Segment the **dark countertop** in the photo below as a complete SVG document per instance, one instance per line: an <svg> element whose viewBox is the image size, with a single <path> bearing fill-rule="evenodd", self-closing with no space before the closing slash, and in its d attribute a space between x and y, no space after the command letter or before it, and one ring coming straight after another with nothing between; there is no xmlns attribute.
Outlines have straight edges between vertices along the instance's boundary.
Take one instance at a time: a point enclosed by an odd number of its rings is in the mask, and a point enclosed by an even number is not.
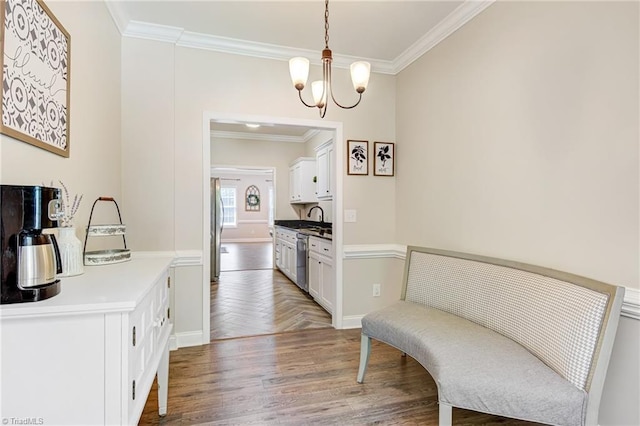
<svg viewBox="0 0 640 426"><path fill-rule="evenodd" d="M273 225L291 229L306 235L332 240L332 223L301 220L275 220Z"/></svg>

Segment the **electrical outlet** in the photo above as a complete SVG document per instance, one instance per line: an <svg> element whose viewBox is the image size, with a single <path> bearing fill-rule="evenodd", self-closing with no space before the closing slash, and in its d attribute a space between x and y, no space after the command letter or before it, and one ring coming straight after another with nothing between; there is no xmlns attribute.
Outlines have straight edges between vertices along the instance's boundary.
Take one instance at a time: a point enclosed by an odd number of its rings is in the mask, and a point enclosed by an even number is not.
<svg viewBox="0 0 640 426"><path fill-rule="evenodd" d="M381 288L380 284L373 284L373 297L378 297L380 296Z"/></svg>

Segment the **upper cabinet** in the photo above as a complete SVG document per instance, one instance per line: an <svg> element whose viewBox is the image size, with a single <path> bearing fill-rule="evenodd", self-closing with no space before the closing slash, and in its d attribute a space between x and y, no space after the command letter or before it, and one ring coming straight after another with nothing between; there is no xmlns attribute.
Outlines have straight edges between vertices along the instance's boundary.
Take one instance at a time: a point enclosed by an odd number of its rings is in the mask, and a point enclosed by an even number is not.
<svg viewBox="0 0 640 426"><path fill-rule="evenodd" d="M289 171L289 182L290 204L304 204L317 202L315 178L316 174L316 161L314 158L302 157L295 160L291 165Z"/></svg>
<svg viewBox="0 0 640 426"><path fill-rule="evenodd" d="M333 192L332 188L333 180L334 166L335 162L333 141L329 141L321 145L316 148L316 163L317 173L316 196L318 200L332 200Z"/></svg>

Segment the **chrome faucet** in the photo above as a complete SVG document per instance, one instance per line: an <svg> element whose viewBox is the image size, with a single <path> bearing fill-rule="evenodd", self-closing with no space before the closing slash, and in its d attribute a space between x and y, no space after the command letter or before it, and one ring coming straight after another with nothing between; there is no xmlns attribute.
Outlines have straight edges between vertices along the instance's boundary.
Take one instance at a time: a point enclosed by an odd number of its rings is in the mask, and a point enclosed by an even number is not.
<svg viewBox="0 0 640 426"><path fill-rule="evenodd" d="M309 218L311 217L311 213L315 208L319 209L321 213L320 218L320 222L323 223L324 223L324 213L323 209L319 206L315 206L311 208L308 213L307 216Z"/></svg>

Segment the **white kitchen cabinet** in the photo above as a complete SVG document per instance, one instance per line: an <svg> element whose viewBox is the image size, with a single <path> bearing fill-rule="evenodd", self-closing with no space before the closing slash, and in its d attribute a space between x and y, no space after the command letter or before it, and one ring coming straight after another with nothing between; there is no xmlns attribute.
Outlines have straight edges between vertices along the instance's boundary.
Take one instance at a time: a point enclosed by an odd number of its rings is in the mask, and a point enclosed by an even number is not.
<svg viewBox="0 0 640 426"><path fill-rule="evenodd" d="M317 202L316 191L316 186L314 180L316 169L316 162L315 158L302 157L297 159L290 165L289 174L289 182L290 204L304 204Z"/></svg>
<svg viewBox="0 0 640 426"><path fill-rule="evenodd" d="M333 314L336 297L335 292L335 286L333 268L333 250L331 241L314 237L309 237L309 292L316 302L320 304L324 309Z"/></svg>
<svg viewBox="0 0 640 426"><path fill-rule="evenodd" d="M335 163L333 141L330 141L316 148L316 163L317 173L316 196L318 200L331 200L333 195L332 185L333 181L334 165Z"/></svg>
<svg viewBox="0 0 640 426"><path fill-rule="evenodd" d="M332 314L334 310L335 300L336 300L334 279L333 260L332 258L325 256L321 256L320 259L321 262L320 267L320 276L319 280L320 284L320 303L328 312Z"/></svg>
<svg viewBox="0 0 640 426"><path fill-rule="evenodd" d="M283 268L282 267L282 243L280 239L278 238L278 234L276 230L274 242L275 248L274 250L275 254L275 266L279 269Z"/></svg>
<svg viewBox="0 0 640 426"><path fill-rule="evenodd" d="M316 301L320 299L320 285L321 269L322 261L319 254L313 251L309 251L308 263L307 267L308 269L308 273L309 293Z"/></svg>
<svg viewBox="0 0 640 426"><path fill-rule="evenodd" d="M287 229L276 225L276 247L280 246L280 254L275 257L280 259L279 263L276 261L276 266L288 277L293 281L296 282L297 274L297 245L296 231Z"/></svg>
<svg viewBox="0 0 640 426"><path fill-rule="evenodd" d="M167 414L167 404L169 352L169 337L172 326L169 320L169 269L172 259L168 257L135 258L129 262L85 268L85 274L74 277L62 278L60 295L38 302L0 306L1 346L2 356L0 417L7 419L40 419L45 424L79 424L83 425L112 424L137 424L145 404L154 378L158 377L159 414Z"/></svg>

